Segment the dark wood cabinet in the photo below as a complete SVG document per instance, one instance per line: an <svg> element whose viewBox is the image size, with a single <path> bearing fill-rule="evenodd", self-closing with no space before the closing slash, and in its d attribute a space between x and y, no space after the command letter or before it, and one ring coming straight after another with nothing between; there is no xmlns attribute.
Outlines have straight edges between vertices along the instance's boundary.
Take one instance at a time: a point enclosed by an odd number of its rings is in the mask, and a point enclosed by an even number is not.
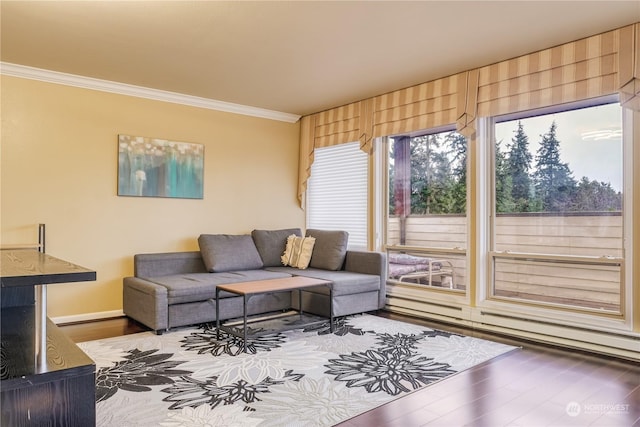
<svg viewBox="0 0 640 427"><path fill-rule="evenodd" d="M0 332L1 336L0 381L0 424L8 426L95 426L95 363L52 322L46 316L46 308L38 305L47 301L37 301L38 287L50 284L87 281L95 280L95 272L53 257L35 250L1 250L1 285L0 289L1 307Z"/></svg>

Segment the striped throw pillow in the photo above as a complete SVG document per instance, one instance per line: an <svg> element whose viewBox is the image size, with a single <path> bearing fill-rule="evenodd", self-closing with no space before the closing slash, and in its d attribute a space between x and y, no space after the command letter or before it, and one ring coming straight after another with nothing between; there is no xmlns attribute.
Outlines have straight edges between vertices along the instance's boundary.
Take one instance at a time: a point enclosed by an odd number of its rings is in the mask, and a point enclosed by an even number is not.
<svg viewBox="0 0 640 427"><path fill-rule="evenodd" d="M288 237L285 251L281 258L282 264L286 266L289 266L301 269L306 269L310 262L314 245L316 239L313 237L301 237L293 234Z"/></svg>

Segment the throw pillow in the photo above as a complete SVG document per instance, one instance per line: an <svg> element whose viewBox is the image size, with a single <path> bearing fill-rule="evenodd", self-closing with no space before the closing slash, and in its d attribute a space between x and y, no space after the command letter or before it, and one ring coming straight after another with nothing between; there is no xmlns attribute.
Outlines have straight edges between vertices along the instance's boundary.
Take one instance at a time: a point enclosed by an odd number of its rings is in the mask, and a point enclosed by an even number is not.
<svg viewBox="0 0 640 427"><path fill-rule="evenodd" d="M210 235L204 234L199 236L198 241L201 253L205 266L209 272L221 272L239 270L249 270L262 268L263 264L252 238L250 235Z"/></svg>
<svg viewBox="0 0 640 427"><path fill-rule="evenodd" d="M309 265L316 239L312 237L303 237L292 234L287 239L285 251L281 258L282 264L286 266L289 266L301 269L306 269Z"/></svg>
<svg viewBox="0 0 640 427"><path fill-rule="evenodd" d="M314 251L310 263L310 267L334 271L341 270L346 256L348 239L348 234L346 231L334 230L326 230L310 229L306 231L306 236L315 237L316 241Z"/></svg>
<svg viewBox="0 0 640 427"><path fill-rule="evenodd" d="M264 267L271 267L282 266L281 257L285 250L288 236L292 235L302 236L302 231L298 228L293 228L289 229L267 230L253 230L251 234L255 244L263 263Z"/></svg>

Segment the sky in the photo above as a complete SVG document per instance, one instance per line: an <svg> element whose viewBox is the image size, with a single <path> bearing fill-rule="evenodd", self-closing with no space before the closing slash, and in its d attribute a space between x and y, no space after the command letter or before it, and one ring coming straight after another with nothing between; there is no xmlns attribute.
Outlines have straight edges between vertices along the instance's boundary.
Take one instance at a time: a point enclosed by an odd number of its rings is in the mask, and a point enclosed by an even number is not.
<svg viewBox="0 0 640 427"><path fill-rule="evenodd" d="M557 126L556 137L560 144L560 157L562 162L568 164L576 181L580 181L584 175L590 179L608 183L617 191L622 191L622 171L623 159L622 132L622 109L618 103L600 106L530 118L522 119L523 129L528 138L530 151L533 157L531 168L535 167L535 158L541 136L549 131L551 124L555 120ZM495 132L496 141L503 141L500 148L506 152L506 146L516 134L518 120L496 124Z"/></svg>

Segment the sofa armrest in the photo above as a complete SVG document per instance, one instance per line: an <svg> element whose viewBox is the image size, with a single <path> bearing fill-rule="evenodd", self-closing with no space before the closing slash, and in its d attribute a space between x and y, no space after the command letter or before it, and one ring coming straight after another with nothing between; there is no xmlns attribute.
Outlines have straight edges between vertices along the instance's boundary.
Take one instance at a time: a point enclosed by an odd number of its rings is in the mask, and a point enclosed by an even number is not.
<svg viewBox="0 0 640 427"><path fill-rule="evenodd" d="M128 316L158 332L168 328L168 297L166 288L150 281L135 277L127 277L123 279L123 312Z"/></svg>
<svg viewBox="0 0 640 427"><path fill-rule="evenodd" d="M177 274L194 273L207 272L200 251L190 251L188 252L172 252L134 255L134 276L143 278L148 277L156 277Z"/></svg>
<svg viewBox="0 0 640 427"><path fill-rule="evenodd" d="M370 251L347 251L345 262L344 270L359 273L377 275L380 279L380 288L378 305L381 310L386 304L386 292L387 270L386 253Z"/></svg>
<svg viewBox="0 0 640 427"><path fill-rule="evenodd" d="M386 271L387 267L386 258L386 254L382 252L366 251L357 251L351 250L346 253L345 265L344 269L348 271L366 274L371 274L378 275L386 279Z"/></svg>

